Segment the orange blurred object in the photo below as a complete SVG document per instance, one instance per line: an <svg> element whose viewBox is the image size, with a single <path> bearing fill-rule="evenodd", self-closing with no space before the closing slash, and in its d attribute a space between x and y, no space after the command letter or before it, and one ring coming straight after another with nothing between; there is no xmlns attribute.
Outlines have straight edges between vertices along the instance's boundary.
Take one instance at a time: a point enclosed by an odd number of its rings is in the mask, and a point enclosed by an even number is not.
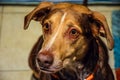
<svg viewBox="0 0 120 80"><path fill-rule="evenodd" d="M117 68L116 71L116 76L117 80L120 80L120 68Z"/></svg>

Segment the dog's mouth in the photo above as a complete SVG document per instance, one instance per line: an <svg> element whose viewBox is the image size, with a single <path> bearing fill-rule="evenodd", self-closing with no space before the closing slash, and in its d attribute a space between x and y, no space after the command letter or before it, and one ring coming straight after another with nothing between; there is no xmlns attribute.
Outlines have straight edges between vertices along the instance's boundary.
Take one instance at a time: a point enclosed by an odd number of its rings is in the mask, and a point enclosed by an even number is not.
<svg viewBox="0 0 120 80"><path fill-rule="evenodd" d="M54 73L55 71L56 70L49 69L42 67L40 67L40 70L45 73Z"/></svg>
<svg viewBox="0 0 120 80"><path fill-rule="evenodd" d="M37 68L40 72L49 73L55 73L61 70L67 66L71 65L71 64L75 62L72 62L76 59L75 58L74 56L73 59L69 58L65 58L64 60L54 60L57 62L53 62L53 64L49 66L46 65L45 67L43 63L42 65L41 61L40 63L39 60L36 59L36 64Z"/></svg>
<svg viewBox="0 0 120 80"><path fill-rule="evenodd" d="M45 67L42 65L36 60L36 65L38 70L45 73L55 73L59 71L63 68L62 64L56 65L52 65L48 67Z"/></svg>
<svg viewBox="0 0 120 80"><path fill-rule="evenodd" d="M63 67L55 68L48 68L40 67L40 70L45 73L55 73L61 70L62 68Z"/></svg>

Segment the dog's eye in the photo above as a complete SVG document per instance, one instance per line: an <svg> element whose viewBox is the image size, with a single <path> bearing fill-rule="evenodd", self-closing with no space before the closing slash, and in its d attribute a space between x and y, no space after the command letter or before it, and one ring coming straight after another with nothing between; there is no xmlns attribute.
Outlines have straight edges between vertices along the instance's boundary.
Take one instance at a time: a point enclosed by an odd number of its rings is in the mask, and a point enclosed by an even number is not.
<svg viewBox="0 0 120 80"><path fill-rule="evenodd" d="M50 28L50 24L49 23L45 23L43 26L43 29L45 33L49 32Z"/></svg>
<svg viewBox="0 0 120 80"><path fill-rule="evenodd" d="M78 37L79 36L79 32L75 29L72 29L70 32L70 37L74 39Z"/></svg>

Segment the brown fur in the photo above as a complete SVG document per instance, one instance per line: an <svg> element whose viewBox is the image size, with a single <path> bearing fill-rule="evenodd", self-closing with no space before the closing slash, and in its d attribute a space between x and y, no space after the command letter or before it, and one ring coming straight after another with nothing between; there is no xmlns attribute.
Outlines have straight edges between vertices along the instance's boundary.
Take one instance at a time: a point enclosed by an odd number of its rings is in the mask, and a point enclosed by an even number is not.
<svg viewBox="0 0 120 80"><path fill-rule="evenodd" d="M109 30L108 25L104 16L98 12L92 11L86 7L82 5L73 4L67 3L61 3L55 4L48 2L42 2L30 13L25 17L24 29L27 29L31 20L35 19L34 20L38 21L42 24L43 34L33 48L29 58L29 64L35 75L37 77L41 80L81 80L86 79L90 74L94 74L94 80L114 80L114 78L112 72L109 65L108 64L108 53L107 49L105 45L99 37L101 35L107 39L108 47L111 50L113 47L113 40ZM95 67L98 66L97 68Z"/></svg>

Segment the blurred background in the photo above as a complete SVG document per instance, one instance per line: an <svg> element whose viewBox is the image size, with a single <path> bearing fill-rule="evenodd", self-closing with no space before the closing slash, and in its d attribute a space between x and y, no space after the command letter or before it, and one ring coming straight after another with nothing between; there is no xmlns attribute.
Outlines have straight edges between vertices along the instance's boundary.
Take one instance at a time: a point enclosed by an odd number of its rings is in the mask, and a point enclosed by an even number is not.
<svg viewBox="0 0 120 80"><path fill-rule="evenodd" d="M29 28L26 30L23 29L24 21L24 16L25 16L31 11L42 1L51 1L56 3L59 2L67 2L83 4L81 3L84 1L80 0L0 0L0 80L30 80L32 72L29 67L28 64L28 57L31 50L33 46L38 39L39 37L42 33L41 29L41 25L37 22L33 21L31 22ZM88 6L91 10L98 11L102 13L106 16L109 26L115 41L115 46L113 50L112 51L108 51L110 52L109 57L110 55L110 59L109 62L115 75L116 75L116 71L119 78L115 80L120 80L120 46L119 48L120 44L120 0L88 0Z"/></svg>

